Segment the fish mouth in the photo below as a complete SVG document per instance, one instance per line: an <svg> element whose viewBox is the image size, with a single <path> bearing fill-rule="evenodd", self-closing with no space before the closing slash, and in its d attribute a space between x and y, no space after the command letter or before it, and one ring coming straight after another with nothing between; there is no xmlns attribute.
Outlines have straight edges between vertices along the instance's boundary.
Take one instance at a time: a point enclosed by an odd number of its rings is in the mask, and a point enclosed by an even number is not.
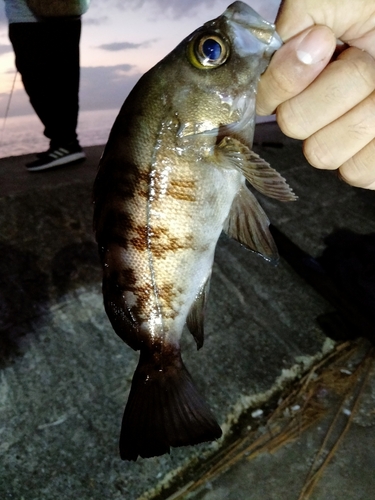
<svg viewBox="0 0 375 500"><path fill-rule="evenodd" d="M273 34L272 38L268 45L267 52L266 50L267 56L269 52L270 54L270 56L283 45L283 42L281 38L277 32L275 31Z"/></svg>
<svg viewBox="0 0 375 500"><path fill-rule="evenodd" d="M248 5L240 1L236 1L229 6L223 15L229 22L234 32L237 50L245 57L254 54L263 52L264 58L269 59L275 51L281 47L283 43L281 38L275 30L275 25L265 20L253 9Z"/></svg>

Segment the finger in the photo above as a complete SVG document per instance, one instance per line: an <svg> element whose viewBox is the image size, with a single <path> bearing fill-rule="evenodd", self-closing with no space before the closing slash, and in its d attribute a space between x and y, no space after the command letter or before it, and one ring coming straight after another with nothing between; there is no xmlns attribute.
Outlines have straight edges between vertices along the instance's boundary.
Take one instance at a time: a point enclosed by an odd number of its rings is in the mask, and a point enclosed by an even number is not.
<svg viewBox="0 0 375 500"><path fill-rule="evenodd" d="M372 94L339 119L327 126L321 129L306 140L304 144L304 153L308 161L316 168L329 169L337 169L360 151L372 141L375 137L375 91ZM375 169L375 160L372 161Z"/></svg>
<svg viewBox="0 0 375 500"><path fill-rule="evenodd" d="M292 0L282 0L276 20L276 27L277 31L283 40L288 40L300 32L303 31L317 23L315 21L312 16L307 2L303 0L296 1Z"/></svg>
<svg viewBox="0 0 375 500"><path fill-rule="evenodd" d="M315 79L328 63L335 49L336 40L331 30L324 26L315 26L293 38L278 50L274 55L268 68L262 76L258 87L257 100L257 113L261 115L271 114L276 109L278 105L300 93Z"/></svg>
<svg viewBox="0 0 375 500"><path fill-rule="evenodd" d="M277 110L277 119L281 129L286 135L298 139L305 139L346 113L370 95L375 89L375 61L369 54L356 48L349 48L340 54L336 60L328 65L310 86L300 94L280 105Z"/></svg>
<svg viewBox="0 0 375 500"><path fill-rule="evenodd" d="M346 182L354 186L375 190L375 139L374 139L360 151L346 162L339 168L340 177Z"/></svg>
<svg viewBox="0 0 375 500"><path fill-rule="evenodd" d="M352 0L332 0L328 1L318 0L283 0L277 16L276 27L278 33L285 42L297 34L311 26L316 25L324 25L329 27L333 32L337 38L351 45L366 51L375 58L375 14L373 1L365 0L356 0L354 9Z"/></svg>

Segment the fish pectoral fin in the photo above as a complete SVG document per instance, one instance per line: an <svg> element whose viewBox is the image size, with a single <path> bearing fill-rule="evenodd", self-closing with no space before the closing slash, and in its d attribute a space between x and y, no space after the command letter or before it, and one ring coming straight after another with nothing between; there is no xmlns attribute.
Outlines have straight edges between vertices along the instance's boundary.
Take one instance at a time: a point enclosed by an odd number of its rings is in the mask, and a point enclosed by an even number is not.
<svg viewBox="0 0 375 500"><path fill-rule="evenodd" d="M237 139L229 137L224 137L218 146L219 149L233 167L240 171L252 186L261 193L269 197L274 198L280 201L294 201L298 199L284 178L264 160Z"/></svg>
<svg viewBox="0 0 375 500"><path fill-rule="evenodd" d="M217 439L221 436L221 430L206 403L196 390L191 377L183 363L179 352L173 355L169 353L168 360L160 361L160 355L157 360L151 354L141 350L140 360L134 375L130 393L123 417L120 441L120 455L123 460L136 460L138 456L145 458L162 455L170 452L170 446L175 447L196 444Z"/></svg>
<svg viewBox="0 0 375 500"><path fill-rule="evenodd" d="M188 328L190 332L194 338L197 345L198 350L203 346L204 340L204 319L205 307L208 295L210 283L211 272L207 279L197 295L193 304L190 309L186 322Z"/></svg>
<svg viewBox="0 0 375 500"><path fill-rule="evenodd" d="M236 240L249 249L260 254L267 260L275 264L278 262L278 253L277 248L269 229L269 219L253 194L243 184L233 201L231 208L223 227L223 231L230 237Z"/></svg>

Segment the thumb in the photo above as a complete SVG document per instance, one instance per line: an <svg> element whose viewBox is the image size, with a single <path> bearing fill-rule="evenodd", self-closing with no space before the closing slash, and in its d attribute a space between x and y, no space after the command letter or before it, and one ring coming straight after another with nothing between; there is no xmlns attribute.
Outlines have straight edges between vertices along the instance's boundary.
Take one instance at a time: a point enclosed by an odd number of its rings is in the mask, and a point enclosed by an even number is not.
<svg viewBox="0 0 375 500"><path fill-rule="evenodd" d="M316 78L329 62L336 47L336 39L334 33L326 26L319 25L309 28L286 42L274 55L266 71L262 76L259 83L257 95L257 115L267 115L273 113L280 104L300 93Z"/></svg>

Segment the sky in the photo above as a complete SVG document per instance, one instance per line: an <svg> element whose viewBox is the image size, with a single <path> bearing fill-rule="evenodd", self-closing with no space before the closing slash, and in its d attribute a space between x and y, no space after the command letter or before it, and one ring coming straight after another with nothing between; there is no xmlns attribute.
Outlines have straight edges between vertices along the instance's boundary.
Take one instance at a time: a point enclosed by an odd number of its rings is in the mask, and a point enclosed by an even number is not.
<svg viewBox="0 0 375 500"><path fill-rule="evenodd" d="M91 0L90 9L82 16L81 60L80 106L82 110L109 109L119 109L127 95L142 74L153 66L176 46L180 41L205 22L222 14L231 1L226 0ZM4 116L15 75L14 56L8 37L8 28L4 10L4 1L0 0L0 119ZM9 116L25 115L33 113L18 74L10 105ZM273 22L277 12L280 0L250 0L249 4L266 19Z"/></svg>

